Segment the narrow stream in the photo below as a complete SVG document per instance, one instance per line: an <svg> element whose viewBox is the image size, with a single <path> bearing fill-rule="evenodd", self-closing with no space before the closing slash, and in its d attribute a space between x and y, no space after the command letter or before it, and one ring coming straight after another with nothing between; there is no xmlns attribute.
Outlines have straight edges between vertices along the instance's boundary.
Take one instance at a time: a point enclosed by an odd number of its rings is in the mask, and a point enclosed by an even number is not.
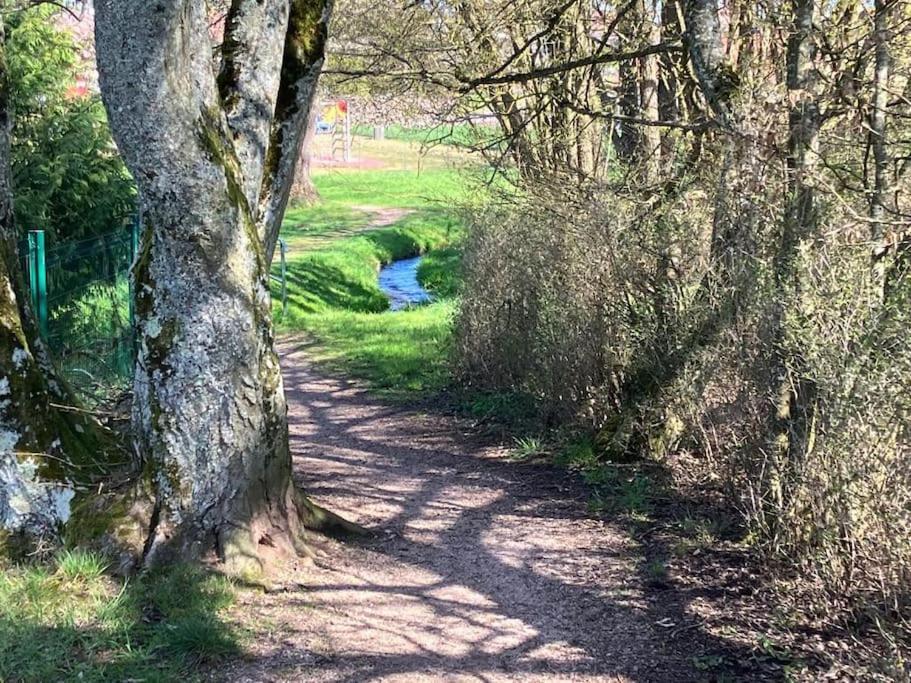
<svg viewBox="0 0 911 683"><path fill-rule="evenodd" d="M413 304L425 303L431 301L432 297L418 282L417 271L423 257L417 257L396 261L382 268L379 274L379 288L390 298L390 309L394 311L403 309Z"/></svg>

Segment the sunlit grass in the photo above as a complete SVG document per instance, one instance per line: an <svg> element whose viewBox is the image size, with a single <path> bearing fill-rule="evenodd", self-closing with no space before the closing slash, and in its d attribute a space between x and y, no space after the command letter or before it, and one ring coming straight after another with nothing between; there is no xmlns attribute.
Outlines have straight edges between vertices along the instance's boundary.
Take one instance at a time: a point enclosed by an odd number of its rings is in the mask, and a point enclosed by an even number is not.
<svg viewBox="0 0 911 683"><path fill-rule="evenodd" d="M424 171L398 170L366 171L351 172L325 171L315 173L313 178L321 197L321 204L315 208L343 206L353 210L361 206L375 206L417 209L434 207L449 208L455 203L466 199L466 175L457 171L448 169L433 169Z"/></svg>
<svg viewBox="0 0 911 683"><path fill-rule="evenodd" d="M395 312L370 313L336 310L306 317L303 323L314 343L311 352L315 358L331 369L344 372L348 375L368 382L373 388L393 397L404 398L441 389L448 381L448 355L454 306L452 300Z"/></svg>
<svg viewBox="0 0 911 683"><path fill-rule="evenodd" d="M330 159L335 159L333 171L343 173L356 173L366 169L375 169L376 165L381 165L383 170L426 170L451 169L473 163L477 160L466 152L450 145L436 144L425 144L426 136L409 136L409 139L397 139L393 129L387 128L387 138L382 140L374 140L372 129L361 129L362 135L356 134L352 136L352 160L346 164L341 164L341 150L337 141L333 143L332 136L317 136L314 142L313 156L315 160L315 173L326 171L320 165Z"/></svg>
<svg viewBox="0 0 911 683"><path fill-rule="evenodd" d="M458 293L461 282L461 266L462 252L460 246L452 246L430 252L422 261L418 269L418 278L422 285L435 296L441 298L448 298L455 297Z"/></svg>
<svg viewBox="0 0 911 683"><path fill-rule="evenodd" d="M448 360L459 254L451 247L462 239L464 230L457 214L443 202L447 196L453 198L465 192L458 175L450 171L425 172L371 171L355 173L317 175L315 180L323 200L316 207L296 207L289 211L281 236L290 244L287 271L288 310L283 316L276 301L279 333L305 333L313 357L326 366L363 380L384 393L405 396L439 389L448 381ZM383 264L421 254L430 254L418 277L442 301L432 304L398 312L388 311L389 301L379 288L377 273ZM363 207L389 207L402 209L404 214L389 227L366 229L372 215Z"/></svg>
<svg viewBox="0 0 911 683"><path fill-rule="evenodd" d="M49 564L0 565L0 681L112 681L135 680L151 681L198 680L198 665L216 661L241 651L237 632L225 621L224 612L234 601L234 588L227 579L192 567L178 566L167 571L125 581L105 575L108 559L85 551L65 551Z"/></svg>
<svg viewBox="0 0 911 683"><path fill-rule="evenodd" d="M331 241L328 245L318 249L294 254L288 260L286 274L288 305L287 314L279 317L279 328L285 331L306 331L313 322L309 314L339 310L378 313L388 309L388 301L378 286L377 275L380 267L393 261L429 252L447 245L458 239L461 234L460 226L450 217L441 213L409 215L389 228L367 231L355 236Z"/></svg>

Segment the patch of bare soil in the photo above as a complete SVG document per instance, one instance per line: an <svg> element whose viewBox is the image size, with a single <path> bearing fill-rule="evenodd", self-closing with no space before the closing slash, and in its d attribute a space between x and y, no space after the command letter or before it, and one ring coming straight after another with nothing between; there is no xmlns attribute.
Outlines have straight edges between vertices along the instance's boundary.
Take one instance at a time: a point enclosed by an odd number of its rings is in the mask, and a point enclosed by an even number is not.
<svg viewBox="0 0 911 683"><path fill-rule="evenodd" d="M355 211L361 211L373 215L366 227L369 229L375 229L388 227L393 225L414 212L413 210L399 207L381 207L370 205L356 205L349 207Z"/></svg>
<svg viewBox="0 0 911 683"><path fill-rule="evenodd" d="M485 442L455 419L387 404L350 382L320 374L290 341L282 349L295 463L300 480L314 500L376 531L374 538L343 543L316 538L317 558L287 575L282 591L243 593L237 612L254 635L246 660L219 675L235 681L620 681L781 680L781 667L756 656L755 646L724 634L723 614L750 599L736 566L682 585L653 567L662 547L619 520L596 518L587 509L588 492L573 476L544 465L511 463L504 449Z"/></svg>

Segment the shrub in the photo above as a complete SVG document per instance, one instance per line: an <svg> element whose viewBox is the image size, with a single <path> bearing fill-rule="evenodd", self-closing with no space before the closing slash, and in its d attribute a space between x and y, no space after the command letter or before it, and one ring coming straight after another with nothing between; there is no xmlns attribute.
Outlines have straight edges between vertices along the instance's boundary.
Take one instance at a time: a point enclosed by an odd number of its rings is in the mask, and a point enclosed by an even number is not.
<svg viewBox="0 0 911 683"><path fill-rule="evenodd" d="M897 276L885 300L870 274L869 250L861 229L835 231L797 251L791 295L776 281L784 190L774 163L760 169L757 154L745 149L723 173L728 193L718 196L716 170L688 180L680 192L645 207L611 185L562 192L530 187L522 200L477 214L465 256L465 278L455 340L456 369L464 384L490 391L532 394L553 425L569 423L589 432L601 461L648 457L659 459L671 469L683 491L692 484L721 490L743 514L759 547L786 567L812 577L801 586L823 598L813 603L821 613L892 624L900 632L911 607L911 419L911 349L907 342L911 279ZM820 200L821 223L839 224L839 205Z"/></svg>

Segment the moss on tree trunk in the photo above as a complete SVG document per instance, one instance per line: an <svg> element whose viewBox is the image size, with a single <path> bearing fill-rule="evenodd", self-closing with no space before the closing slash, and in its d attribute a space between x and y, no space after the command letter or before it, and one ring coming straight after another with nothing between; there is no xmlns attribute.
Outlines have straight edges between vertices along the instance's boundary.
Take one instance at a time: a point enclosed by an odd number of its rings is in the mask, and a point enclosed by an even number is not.
<svg viewBox="0 0 911 683"><path fill-rule="evenodd" d="M134 395L133 427L137 444L155 493L155 510L144 553L145 565L196 559L215 550L230 572L260 570L267 559L303 552L305 527L353 531L356 527L310 504L293 482L282 376L274 343L268 275L269 255L263 232L262 206L269 205L280 223L291 185L275 175L294 169L299 144L286 146L287 139L301 140L310 104L292 98L309 97L322 60L322 41L301 43L301 35L322 34L328 14L327 2L291 3L283 62L242 53L245 47L278 40L270 23L244 24L244 16L260 16L266 5L233 3L229 69L213 62L205 7L189 0L168 0L150 5L142 0L106 0L97 4L96 33L102 90L118 144L139 185L144 229L141 257L135 268L140 349ZM263 108L243 105L253 97L271 111L272 125L256 125L247 117L262 115ZM290 48L301 64L288 64ZM281 74L262 74L267 68L281 68ZM314 23L307 33L302 17ZM263 187L262 196L254 197L254 187Z"/></svg>

